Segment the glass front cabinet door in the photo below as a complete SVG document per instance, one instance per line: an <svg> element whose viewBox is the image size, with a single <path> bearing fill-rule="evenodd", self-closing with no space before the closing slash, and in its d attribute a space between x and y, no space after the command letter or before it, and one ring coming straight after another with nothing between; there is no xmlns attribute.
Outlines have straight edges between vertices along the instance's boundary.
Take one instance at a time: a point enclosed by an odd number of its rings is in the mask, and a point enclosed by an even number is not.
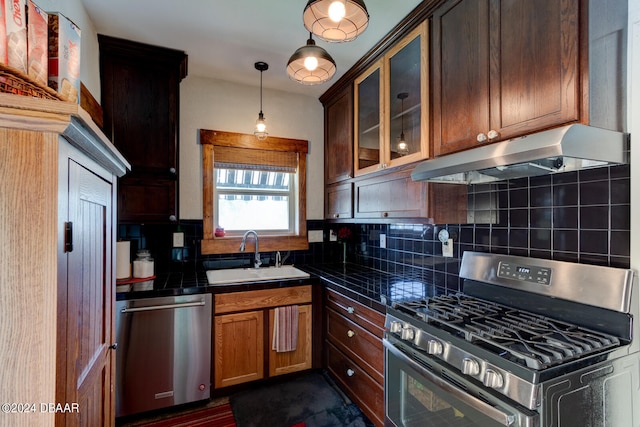
<svg viewBox="0 0 640 427"><path fill-rule="evenodd" d="M427 20L390 49L386 54L355 81L355 109L354 168L356 176L429 158L428 97L428 43Z"/></svg>

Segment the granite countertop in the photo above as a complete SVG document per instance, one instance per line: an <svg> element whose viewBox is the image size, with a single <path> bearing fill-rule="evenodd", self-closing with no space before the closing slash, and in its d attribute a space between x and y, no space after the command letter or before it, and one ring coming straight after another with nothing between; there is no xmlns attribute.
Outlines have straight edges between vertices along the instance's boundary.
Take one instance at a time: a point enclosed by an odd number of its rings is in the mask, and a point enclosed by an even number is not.
<svg viewBox="0 0 640 427"><path fill-rule="evenodd" d="M117 286L116 300L195 294L209 292L221 292L240 291L296 285L309 282L315 278L321 279L322 284L381 312L386 311L386 306L401 300L425 298L434 295L434 287L418 275L387 273L364 266L350 263L332 263L328 264L295 265L295 267L310 274L310 279L282 280L245 284L221 285L210 286L207 282L206 271L188 271L159 274L152 280L123 287Z"/></svg>

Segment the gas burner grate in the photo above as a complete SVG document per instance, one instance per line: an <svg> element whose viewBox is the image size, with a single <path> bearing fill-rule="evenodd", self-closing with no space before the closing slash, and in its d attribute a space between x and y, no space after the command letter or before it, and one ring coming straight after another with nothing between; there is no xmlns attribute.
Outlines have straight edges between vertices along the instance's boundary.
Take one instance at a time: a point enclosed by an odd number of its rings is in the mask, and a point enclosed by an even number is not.
<svg viewBox="0 0 640 427"><path fill-rule="evenodd" d="M504 358L536 370L540 370L621 345L619 339L615 336L593 331L565 322L473 297L460 293L438 296L423 300L398 304L395 308L435 327L457 336L495 353Z"/></svg>

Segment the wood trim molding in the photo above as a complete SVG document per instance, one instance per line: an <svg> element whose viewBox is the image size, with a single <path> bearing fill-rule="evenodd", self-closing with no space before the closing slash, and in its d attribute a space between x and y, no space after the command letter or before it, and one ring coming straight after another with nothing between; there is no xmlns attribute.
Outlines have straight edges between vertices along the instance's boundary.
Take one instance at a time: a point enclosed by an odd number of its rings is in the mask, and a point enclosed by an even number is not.
<svg viewBox="0 0 640 427"><path fill-rule="evenodd" d="M270 137L264 141L256 140L255 135L200 129L200 142L202 146L203 176L203 239L201 243L201 253L205 255L210 254L219 254L238 253L242 237L233 236L225 237L214 237L216 219L214 215L214 177L215 147L236 147L263 150L296 152L298 156L298 207L297 230L296 235L288 235L276 236L270 235L260 236L259 247L261 251L296 250L304 250L308 249L306 218L306 169L308 146L308 141L274 137ZM248 252L252 250L252 239L247 248Z"/></svg>

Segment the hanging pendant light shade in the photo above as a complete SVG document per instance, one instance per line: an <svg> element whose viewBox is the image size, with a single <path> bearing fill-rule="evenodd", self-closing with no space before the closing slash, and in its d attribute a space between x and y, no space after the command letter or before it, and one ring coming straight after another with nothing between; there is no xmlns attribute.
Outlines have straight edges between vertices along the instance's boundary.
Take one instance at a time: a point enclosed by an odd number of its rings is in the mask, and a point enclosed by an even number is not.
<svg viewBox="0 0 640 427"><path fill-rule="evenodd" d="M347 42L353 40L367 28L369 20L369 16L363 0L309 0L303 12L303 18L304 26L312 33L321 39L328 42Z"/></svg>
<svg viewBox="0 0 640 427"><path fill-rule="evenodd" d="M262 140L266 139L268 135L266 128L266 124L264 116L262 109L262 73L268 69L268 64L264 62L256 62L254 65L256 69L260 71L260 110L256 124L254 134L258 140Z"/></svg>
<svg viewBox="0 0 640 427"><path fill-rule="evenodd" d="M310 35L306 45L296 50L290 58L287 67L287 72L290 78L304 85L312 85L324 83L332 78L336 71L336 66L335 62L325 49L316 45L310 33Z"/></svg>

